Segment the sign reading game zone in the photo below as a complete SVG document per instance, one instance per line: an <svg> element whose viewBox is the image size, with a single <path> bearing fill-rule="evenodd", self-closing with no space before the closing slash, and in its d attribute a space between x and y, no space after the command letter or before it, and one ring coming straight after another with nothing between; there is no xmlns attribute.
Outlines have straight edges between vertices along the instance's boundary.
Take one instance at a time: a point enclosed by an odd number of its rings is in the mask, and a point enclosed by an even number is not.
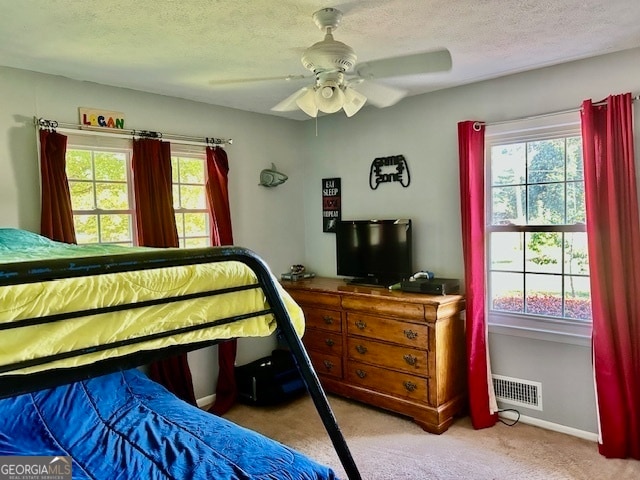
<svg viewBox="0 0 640 480"><path fill-rule="evenodd" d="M407 161L403 155L396 155L392 156L375 158L371 165L369 179L370 189L376 190L381 183L396 182L400 183L405 188L409 186L410 182L410 175Z"/></svg>

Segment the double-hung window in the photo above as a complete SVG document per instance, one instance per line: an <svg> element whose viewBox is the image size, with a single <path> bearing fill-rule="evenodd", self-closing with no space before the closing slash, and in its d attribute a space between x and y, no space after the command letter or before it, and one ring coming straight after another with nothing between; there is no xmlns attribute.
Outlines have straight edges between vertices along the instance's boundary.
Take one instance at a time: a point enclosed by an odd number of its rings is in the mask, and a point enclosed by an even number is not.
<svg viewBox="0 0 640 480"><path fill-rule="evenodd" d="M206 190L206 163L204 155L196 155L192 153L181 153L176 156L172 155L173 201L180 246L192 248L209 246L211 242L209 233L210 217L207 207Z"/></svg>
<svg viewBox="0 0 640 480"><path fill-rule="evenodd" d="M108 244L137 245L134 196L133 191L131 163L132 145L129 139L79 135L70 135L66 155L66 171L70 190L77 243L82 244ZM206 196L206 164L204 148L176 144L172 146L172 175L174 208L180 247L202 247L211 245L209 230L210 220Z"/></svg>
<svg viewBox="0 0 640 480"><path fill-rule="evenodd" d="M69 138L66 156L66 172L70 190L77 243L82 244L119 244L131 246L135 244L135 218L131 178L131 149L126 140L110 141L93 137L74 136Z"/></svg>
<svg viewBox="0 0 640 480"><path fill-rule="evenodd" d="M490 324L541 332L550 332L581 336L588 335L591 322L590 291L585 218L584 184L579 117L575 114L530 121L526 126L519 122L487 127L487 224L486 228L487 248L487 299Z"/></svg>

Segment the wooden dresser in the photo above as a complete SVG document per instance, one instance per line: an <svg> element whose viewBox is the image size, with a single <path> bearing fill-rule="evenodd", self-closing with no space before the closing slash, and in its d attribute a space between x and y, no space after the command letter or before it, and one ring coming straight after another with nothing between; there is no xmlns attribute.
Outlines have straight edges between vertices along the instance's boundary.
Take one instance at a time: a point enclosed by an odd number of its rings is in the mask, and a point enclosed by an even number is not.
<svg viewBox="0 0 640 480"><path fill-rule="evenodd" d="M460 415L466 409L466 381L464 324L459 314L464 308L464 297L460 295L437 296L388 290L384 288L348 285L342 279L314 278L295 282L281 281L284 287L304 310L306 321L306 329L303 340L313 364L326 391L409 416L426 431L440 434L448 428L456 415Z"/></svg>

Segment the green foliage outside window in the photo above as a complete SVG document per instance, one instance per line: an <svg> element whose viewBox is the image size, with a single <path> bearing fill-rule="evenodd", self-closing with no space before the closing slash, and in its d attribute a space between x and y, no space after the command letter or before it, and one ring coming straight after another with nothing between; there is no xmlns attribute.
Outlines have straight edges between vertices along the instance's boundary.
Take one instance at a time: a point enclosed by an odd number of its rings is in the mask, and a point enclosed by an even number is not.
<svg viewBox="0 0 640 480"><path fill-rule="evenodd" d="M130 167L128 151L115 151L84 149L68 149L66 157L66 170L71 196L77 240L79 244L96 243L111 243L129 245L135 245L134 226L134 211L132 200L129 171ZM173 196L176 221L181 247L203 247L209 245L209 215L206 204L205 181L206 183L204 158L180 157L172 157Z"/></svg>
<svg viewBox="0 0 640 480"><path fill-rule="evenodd" d="M77 240L79 244L92 243L111 243L133 245L132 209L127 175L128 157L127 152L115 151L98 151L83 149L68 149L66 157L66 168L72 203Z"/></svg>
<svg viewBox="0 0 640 480"><path fill-rule="evenodd" d="M491 244L490 261L491 309L496 310L586 320L591 320L585 221L585 203L580 136L574 136L491 146L491 199L490 222L494 227L489 236Z"/></svg>
<svg viewBox="0 0 640 480"><path fill-rule="evenodd" d="M209 214L207 209L205 185L206 181L204 159L200 158L180 157L172 157L173 201L181 247L200 247L209 245Z"/></svg>

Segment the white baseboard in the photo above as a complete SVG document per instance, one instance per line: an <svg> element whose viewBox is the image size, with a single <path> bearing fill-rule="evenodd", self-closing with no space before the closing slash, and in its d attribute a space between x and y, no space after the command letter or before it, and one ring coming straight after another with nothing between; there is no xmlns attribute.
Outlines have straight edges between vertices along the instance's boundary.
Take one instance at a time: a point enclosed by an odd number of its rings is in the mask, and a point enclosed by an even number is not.
<svg viewBox="0 0 640 480"><path fill-rule="evenodd" d="M196 400L198 408L202 408L206 406L209 406L215 403L216 394L211 394L213 395L208 395L204 397L198 399Z"/></svg>
<svg viewBox="0 0 640 480"><path fill-rule="evenodd" d="M570 435L590 441L597 442L598 440L598 434L581 430L566 426L524 415L520 415L519 421L523 423L558 432ZM505 412L500 412L499 417L514 421L519 418L517 413L507 411Z"/></svg>

